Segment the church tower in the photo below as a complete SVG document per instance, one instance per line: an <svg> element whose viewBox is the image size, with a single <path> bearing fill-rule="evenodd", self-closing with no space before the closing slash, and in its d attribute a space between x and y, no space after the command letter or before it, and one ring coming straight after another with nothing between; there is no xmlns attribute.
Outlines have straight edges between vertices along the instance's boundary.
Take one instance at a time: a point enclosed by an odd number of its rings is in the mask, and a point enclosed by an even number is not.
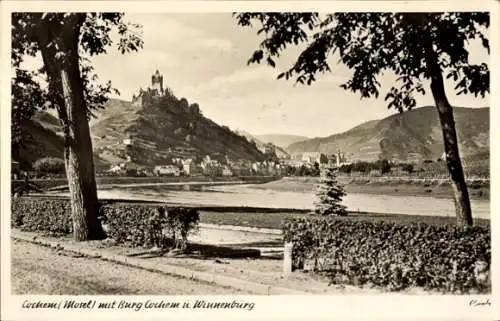
<svg viewBox="0 0 500 321"><path fill-rule="evenodd" d="M156 70L155 74L153 74L152 79L152 88L153 90L157 90L158 95L162 95L164 91L163 86L163 75L160 74L159 70Z"/></svg>

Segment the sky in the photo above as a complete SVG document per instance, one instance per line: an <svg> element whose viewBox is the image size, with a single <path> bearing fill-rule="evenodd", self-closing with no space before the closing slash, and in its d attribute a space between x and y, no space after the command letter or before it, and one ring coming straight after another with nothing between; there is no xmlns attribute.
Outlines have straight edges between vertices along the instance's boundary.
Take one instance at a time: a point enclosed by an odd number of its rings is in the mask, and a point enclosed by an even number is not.
<svg viewBox="0 0 500 321"><path fill-rule="evenodd" d="M198 103L204 115L220 124L255 134L290 134L311 137L321 137L345 131L366 121L384 118L397 112L388 109L383 94L394 83L394 75L381 76L382 92L380 99L360 99L360 95L345 91L338 86L349 79L350 71L342 65L331 64L332 73L325 74L311 86L295 85L293 80L276 80L278 73L291 65L299 53L299 49L292 49L278 60L277 70L265 65L247 65L247 60L258 46L260 38L256 35L256 29L238 27L230 13L170 14L126 14L125 20L143 25L144 48L136 53L121 54L115 49L110 49L108 54L93 57L95 70L102 81L111 80L114 87L120 91L120 99L131 100L132 95L151 84L151 75L158 69L164 75L164 82L178 98L184 97L191 103ZM479 107L489 106L488 97L482 99L471 96L455 96L452 84L447 84L447 93L452 106ZM476 44L471 47L472 60L487 61L488 55ZM433 105L432 96L417 97L417 106Z"/></svg>

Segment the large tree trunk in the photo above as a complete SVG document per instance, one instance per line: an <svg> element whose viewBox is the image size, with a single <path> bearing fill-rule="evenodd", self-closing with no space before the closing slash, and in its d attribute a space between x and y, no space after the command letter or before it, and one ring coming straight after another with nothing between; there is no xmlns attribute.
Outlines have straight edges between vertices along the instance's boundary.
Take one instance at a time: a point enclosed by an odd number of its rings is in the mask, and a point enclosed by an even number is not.
<svg viewBox="0 0 500 321"><path fill-rule="evenodd" d="M428 66L431 68L431 89L439 117L442 129L445 153L446 153L446 161L451 180L451 184L453 189L456 214L457 226L465 228L472 226L473 222L469 195L465 179L460 157L453 113L453 109L447 99L444 87L444 83L441 70L433 56Z"/></svg>
<svg viewBox="0 0 500 321"><path fill-rule="evenodd" d="M59 16L53 20L42 18L38 36L43 59L47 74L51 91L56 94L55 100L60 120L64 131L65 145L64 156L71 201L74 240L79 241L102 239L106 236L98 219L98 205L92 146L88 121L86 117L86 106L83 97L83 84L79 68L78 44L79 28L85 18L85 14L75 14L69 17ZM58 23L62 20L63 24Z"/></svg>

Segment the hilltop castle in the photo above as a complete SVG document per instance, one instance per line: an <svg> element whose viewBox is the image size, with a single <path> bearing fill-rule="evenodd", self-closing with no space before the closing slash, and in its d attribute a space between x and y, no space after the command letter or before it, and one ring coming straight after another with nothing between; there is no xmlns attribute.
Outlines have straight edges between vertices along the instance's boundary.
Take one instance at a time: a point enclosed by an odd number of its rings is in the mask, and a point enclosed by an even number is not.
<svg viewBox="0 0 500 321"><path fill-rule="evenodd" d="M152 86L152 90L155 91L161 95L163 95L163 74L162 76L157 68L155 74L153 74L151 78Z"/></svg>
<svg viewBox="0 0 500 321"><path fill-rule="evenodd" d="M140 89L137 95L134 94L132 98L132 104L136 106L142 106L146 100L151 100L162 97L168 94L172 95L171 91L168 87L164 87L163 76L157 69L156 71L151 77L151 87L148 87L146 90Z"/></svg>

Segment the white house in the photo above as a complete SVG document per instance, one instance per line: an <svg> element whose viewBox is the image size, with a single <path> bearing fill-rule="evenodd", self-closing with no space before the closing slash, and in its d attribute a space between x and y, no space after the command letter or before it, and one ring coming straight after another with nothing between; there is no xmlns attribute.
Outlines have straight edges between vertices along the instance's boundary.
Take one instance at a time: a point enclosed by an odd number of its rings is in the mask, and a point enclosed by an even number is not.
<svg viewBox="0 0 500 321"><path fill-rule="evenodd" d="M183 170L186 175L190 175L192 172L193 166L194 164L192 159L188 159L186 160L182 160L182 162Z"/></svg>
<svg viewBox="0 0 500 321"><path fill-rule="evenodd" d="M181 171L177 166L171 165L158 165L153 169L153 173L158 176L180 176L181 172Z"/></svg>
<svg viewBox="0 0 500 321"><path fill-rule="evenodd" d="M125 168L120 165L112 165L108 171L108 172L113 173L118 173L123 172L124 169Z"/></svg>
<svg viewBox="0 0 500 321"><path fill-rule="evenodd" d="M222 175L225 176L232 176L233 174L231 170L228 166L224 166L222 170Z"/></svg>
<svg viewBox="0 0 500 321"><path fill-rule="evenodd" d="M182 164L183 162L183 158L177 157L175 158L173 158L172 161L174 164Z"/></svg>
<svg viewBox="0 0 500 321"><path fill-rule="evenodd" d="M316 163L314 162L320 163L322 153L318 152L304 152L302 155L302 160L303 162L312 163Z"/></svg>

